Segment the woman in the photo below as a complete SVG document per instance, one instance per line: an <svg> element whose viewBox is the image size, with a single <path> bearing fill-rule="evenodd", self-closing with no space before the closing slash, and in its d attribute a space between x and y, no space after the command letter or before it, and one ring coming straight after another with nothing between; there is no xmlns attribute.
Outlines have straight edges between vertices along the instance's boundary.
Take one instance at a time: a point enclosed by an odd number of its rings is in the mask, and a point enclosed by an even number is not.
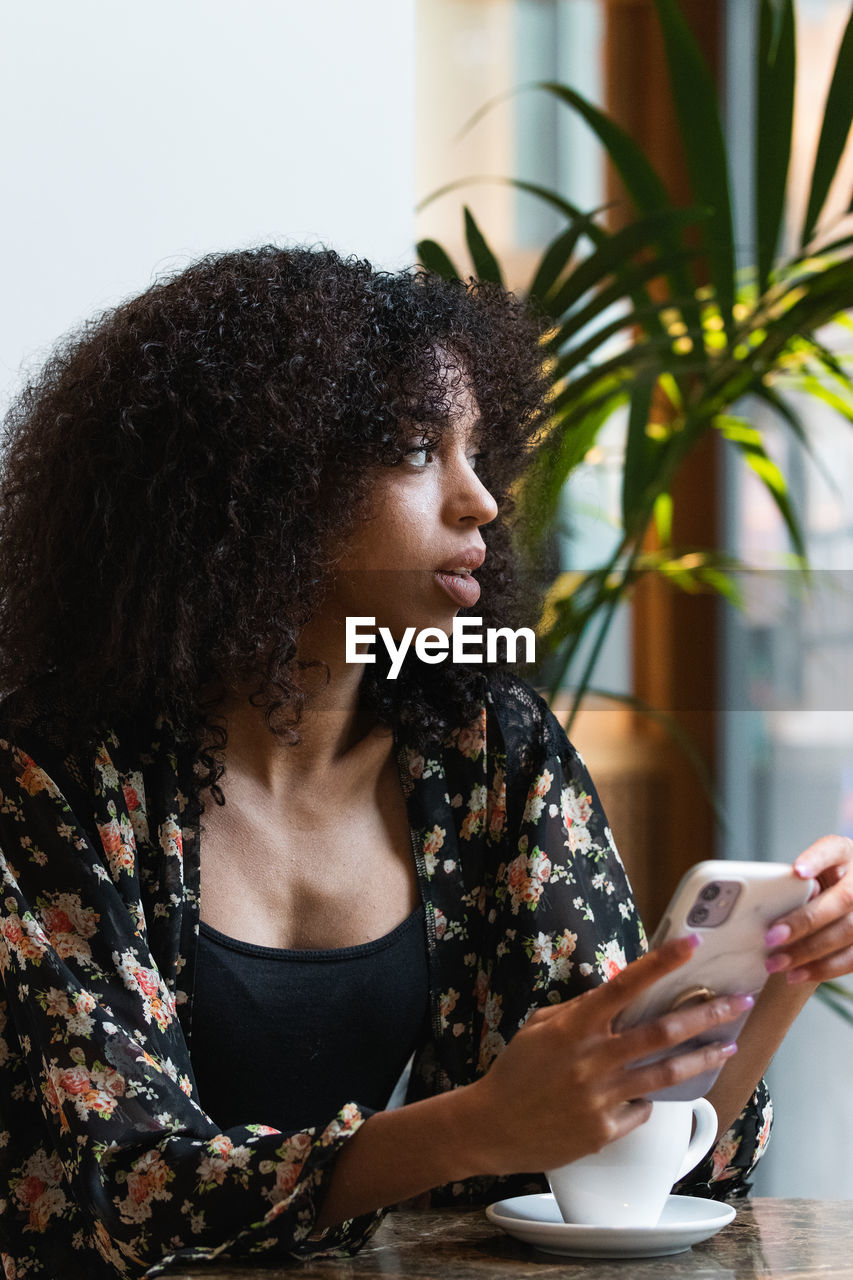
<svg viewBox="0 0 853 1280"><path fill-rule="evenodd" d="M720 1142L689 1184L710 1196L742 1191L770 1127L761 1070L816 981L851 968L850 843L827 837L796 860L799 874L820 876L824 891L777 936L776 964L800 980L773 979L735 1046L676 1053L687 1038L742 1011L743 1000L718 1000L619 1036L610 1027L616 1012L691 951L682 941L643 958L643 931L591 781L555 719L535 693L507 671L407 657L396 680L380 645L372 663L346 661L346 618L372 618L398 644L410 626L446 634L463 606L494 627L529 621L529 591L514 578L508 531L509 494L542 419L544 394L534 322L510 296L419 275L386 275L328 252L268 248L208 258L103 317L61 348L9 415L0 514L0 685L7 690L0 729L0 849L3 853L2 1254L6 1276L141 1276L171 1259L256 1254L264 1260L359 1247L385 1206L431 1190L436 1204L542 1187L541 1169L569 1162L645 1121L643 1093L725 1063L711 1097L721 1118ZM404 1106L386 1107L389 1097L414 1054ZM636 1063L665 1048L676 1055L651 1067Z"/></svg>

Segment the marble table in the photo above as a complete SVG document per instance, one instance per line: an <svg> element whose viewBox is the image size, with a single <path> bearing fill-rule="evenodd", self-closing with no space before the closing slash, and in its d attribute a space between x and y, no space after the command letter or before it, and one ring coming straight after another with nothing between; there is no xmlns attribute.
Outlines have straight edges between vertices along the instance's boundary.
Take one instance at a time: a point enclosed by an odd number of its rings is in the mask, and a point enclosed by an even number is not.
<svg viewBox="0 0 853 1280"><path fill-rule="evenodd" d="M396 1277L412 1277L424 1280L628 1280L777 1280L850 1280L853 1275L853 1201L758 1198L734 1202L738 1216L716 1236L678 1255L646 1259L614 1260L576 1259L551 1255L514 1240L489 1223L481 1209L405 1211L391 1212L361 1253L350 1259L316 1259L281 1267L256 1266L250 1263L209 1265L166 1274L174 1280L242 1280L251 1273L265 1280L392 1280Z"/></svg>

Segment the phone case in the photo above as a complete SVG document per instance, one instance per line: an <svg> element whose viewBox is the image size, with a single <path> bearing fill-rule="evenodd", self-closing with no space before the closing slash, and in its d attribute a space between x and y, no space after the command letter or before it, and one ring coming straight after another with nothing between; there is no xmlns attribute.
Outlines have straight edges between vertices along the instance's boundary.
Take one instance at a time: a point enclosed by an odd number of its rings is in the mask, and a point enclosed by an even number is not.
<svg viewBox="0 0 853 1280"><path fill-rule="evenodd" d="M697 933L703 940L686 964L642 994L616 1021L620 1031L647 1021L685 1003L725 994L757 994L767 980L765 935L771 923L807 901L816 883L796 878L789 864L720 860L700 862L683 877L650 944L652 948L671 938ZM689 1100L706 1095L722 1067L648 1095L651 1100ZM736 1039L749 1013L678 1046L677 1054L716 1040L725 1043ZM711 927L695 916L727 895L732 901L727 919Z"/></svg>

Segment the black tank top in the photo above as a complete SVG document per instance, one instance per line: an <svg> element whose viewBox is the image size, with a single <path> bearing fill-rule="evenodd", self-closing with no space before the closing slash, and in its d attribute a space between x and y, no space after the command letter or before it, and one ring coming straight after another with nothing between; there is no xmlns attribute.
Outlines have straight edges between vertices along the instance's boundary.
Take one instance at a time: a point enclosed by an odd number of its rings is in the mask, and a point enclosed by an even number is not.
<svg viewBox="0 0 853 1280"><path fill-rule="evenodd" d="M384 1109L405 1065L428 1026L429 991L424 909L421 905L391 933L365 944L332 950L288 950L263 947L232 939L201 922L193 1005L191 1057L202 1106L222 1129L255 1122L290 1132L329 1122L344 1103L352 1101L372 1110Z"/></svg>

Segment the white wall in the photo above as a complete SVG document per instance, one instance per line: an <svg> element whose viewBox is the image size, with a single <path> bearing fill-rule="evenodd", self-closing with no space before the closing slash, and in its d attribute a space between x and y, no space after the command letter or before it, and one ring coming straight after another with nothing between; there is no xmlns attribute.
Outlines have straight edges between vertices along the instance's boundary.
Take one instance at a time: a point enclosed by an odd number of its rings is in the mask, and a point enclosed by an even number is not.
<svg viewBox="0 0 853 1280"><path fill-rule="evenodd" d="M21 379L21 361L36 362L62 332L105 306L144 288L155 275L180 267L202 253L259 243L320 241L393 269L414 261L414 0L144 0L9 0L0 13L0 162L4 178L0 212L0 409Z"/></svg>

